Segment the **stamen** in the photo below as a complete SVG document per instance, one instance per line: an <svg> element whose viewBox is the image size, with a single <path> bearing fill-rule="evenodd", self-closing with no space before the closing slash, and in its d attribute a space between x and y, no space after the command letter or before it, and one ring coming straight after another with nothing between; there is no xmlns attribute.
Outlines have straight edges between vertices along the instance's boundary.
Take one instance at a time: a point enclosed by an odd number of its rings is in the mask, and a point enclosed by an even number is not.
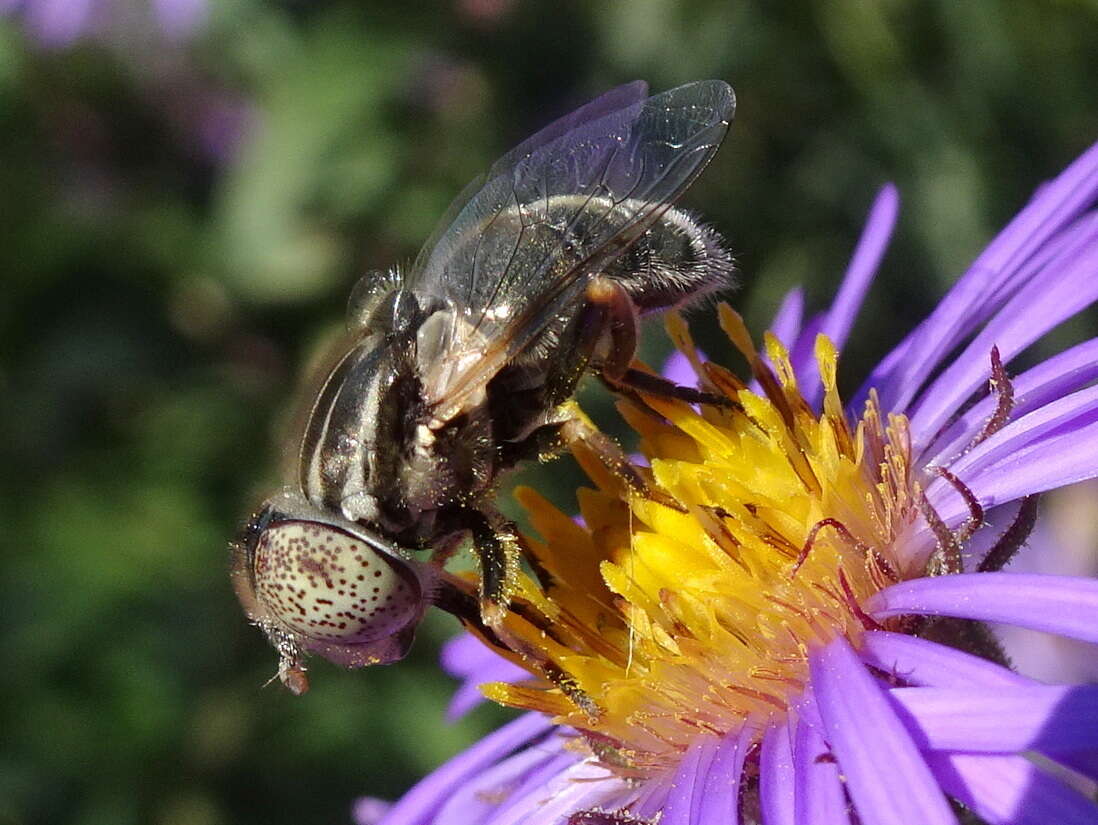
<svg viewBox="0 0 1098 825"><path fill-rule="evenodd" d="M944 467L933 467L932 471L947 481L962 496L969 510L970 516L963 527L956 534L957 542L966 543L972 536L984 523L984 510L978 499L968 486L949 470Z"/></svg>
<svg viewBox="0 0 1098 825"><path fill-rule="evenodd" d="M833 579L823 582L812 582L812 589L824 595L828 601L844 611L846 598L836 591ZM829 627L842 627L844 623L843 616L832 612L822 605L818 605L815 609L818 616L826 620ZM822 633L817 621L813 627L821 637L825 637L827 633Z"/></svg>
<svg viewBox="0 0 1098 825"><path fill-rule="evenodd" d="M746 390L747 385L727 369L707 361L703 366L705 376L716 389L732 399L736 399L741 391Z"/></svg>
<svg viewBox="0 0 1098 825"><path fill-rule="evenodd" d="M688 326L680 312L672 310L664 315L664 326L669 338L678 351L684 354L705 390L721 392L721 388L716 386L709 380L706 372L709 362L703 362L699 355ZM735 394L723 393L729 398L735 401ZM744 388L741 383L740 389Z"/></svg>
<svg viewBox="0 0 1098 825"><path fill-rule="evenodd" d="M732 516L721 507L703 506L698 508L699 518L706 533L744 572L750 572L749 568L743 559L741 551L742 544L729 529L723 520Z"/></svg>
<svg viewBox="0 0 1098 825"><path fill-rule="evenodd" d="M868 548L854 537L844 524L833 518L825 518L816 523L810 530L804 545L790 572L790 578L794 577L807 559L812 549L818 533L825 527L831 527L838 533L843 542L863 555L869 554Z"/></svg>
<svg viewBox="0 0 1098 825"><path fill-rule="evenodd" d="M792 428L795 424L793 412L789 406L785 395L777 378L771 369L759 355L749 334L741 316L725 303L721 303L718 307L720 324L723 330L748 361L755 379L763 389L766 396L776 407L787 427Z"/></svg>
<svg viewBox="0 0 1098 825"><path fill-rule="evenodd" d="M883 630L884 626L879 623L863 610L856 595L853 591L843 569L839 567L838 574L839 580L844 594L847 606L851 612L862 624L865 629L870 630Z"/></svg>
<svg viewBox="0 0 1098 825"><path fill-rule="evenodd" d="M995 411L969 445L970 450L1001 429L1008 421L1014 406L1014 390L1013 385L1003 366L997 346L993 346L991 350L991 376L989 380L990 390L998 394L998 401Z"/></svg>
<svg viewBox="0 0 1098 825"><path fill-rule="evenodd" d="M963 567L962 549L956 536L942 520L920 486L916 492L921 505L921 511L937 540L937 548L927 565L928 574L933 576L960 573Z"/></svg>
<svg viewBox="0 0 1098 825"><path fill-rule="evenodd" d="M998 571L1004 568L1018 551L1023 547L1034 529L1038 514L1038 495L1031 495L1022 499L1018 510L1011 524L976 567L978 572Z"/></svg>
<svg viewBox="0 0 1098 825"><path fill-rule="evenodd" d="M770 694L740 685L732 684L727 684L722 686L727 690L772 706L777 709L784 712L787 708L786 704L782 702L776 697Z"/></svg>
<svg viewBox="0 0 1098 825"><path fill-rule="evenodd" d="M892 565L877 549L873 548L866 559L866 570L878 589L883 589L888 586L900 582L900 576Z"/></svg>

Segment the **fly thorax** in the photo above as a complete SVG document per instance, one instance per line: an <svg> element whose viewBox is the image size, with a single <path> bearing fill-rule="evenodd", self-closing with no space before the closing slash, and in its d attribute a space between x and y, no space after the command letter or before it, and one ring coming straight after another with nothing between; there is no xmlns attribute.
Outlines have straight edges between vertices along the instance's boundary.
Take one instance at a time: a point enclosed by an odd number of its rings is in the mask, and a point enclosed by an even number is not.
<svg viewBox="0 0 1098 825"><path fill-rule="evenodd" d="M414 362L421 393L417 416L409 415L407 448L400 469L400 485L408 511L425 514L463 501L478 494L491 476L490 463L494 450L486 390L481 386L463 394L460 404L449 404L451 390L461 385L464 371L478 360L487 343L465 316L452 307L444 307L429 314L416 330Z"/></svg>
<svg viewBox="0 0 1098 825"><path fill-rule="evenodd" d="M484 357L491 343L470 318L452 306L431 313L416 331L416 363L425 401L431 406L446 406L447 395L462 384L462 375ZM471 395L463 405L463 411L484 403L483 391Z"/></svg>
<svg viewBox="0 0 1098 825"><path fill-rule="evenodd" d="M482 402L446 421L424 420L417 423L412 440L412 449L402 467L401 486L405 493L407 508L423 514L464 502L478 495L492 477L491 458L494 453L490 419L486 405Z"/></svg>

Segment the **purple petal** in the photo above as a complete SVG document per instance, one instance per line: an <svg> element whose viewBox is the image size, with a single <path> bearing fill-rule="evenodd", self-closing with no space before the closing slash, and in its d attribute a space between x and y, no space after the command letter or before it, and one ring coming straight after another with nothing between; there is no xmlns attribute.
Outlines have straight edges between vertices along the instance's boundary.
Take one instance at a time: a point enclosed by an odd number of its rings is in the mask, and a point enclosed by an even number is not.
<svg viewBox="0 0 1098 825"><path fill-rule="evenodd" d="M1012 379L1014 402L1010 417L1017 419L1082 387L1098 378L1098 339L1093 339L1066 350ZM959 416L934 442L923 456L923 461L946 466L964 451L994 412L999 400L997 395L991 394Z"/></svg>
<svg viewBox="0 0 1098 825"><path fill-rule="evenodd" d="M952 575L911 580L891 586L875 594L867 601L866 609L877 620L904 614L942 615L1015 625L1098 643L1098 580L1063 576L990 572Z"/></svg>
<svg viewBox="0 0 1098 825"><path fill-rule="evenodd" d="M661 373L663 377L681 386L697 388L698 384L698 377L685 354L676 349L665 362ZM704 361L707 357L699 351L698 355Z"/></svg>
<svg viewBox="0 0 1098 825"><path fill-rule="evenodd" d="M982 304L993 291L998 273L986 270L970 270L967 276L958 281L940 301L934 311L878 365L856 395L854 405L859 408L872 387L878 391L883 410L905 412L916 393L943 358L958 345L985 319Z"/></svg>
<svg viewBox="0 0 1098 825"><path fill-rule="evenodd" d="M529 809L531 794L536 792L540 793L546 784L554 777L564 772L570 767L580 761L580 757L574 753L562 750L562 752L545 763L540 767L529 772L518 787L514 789L507 799L489 819L488 823L505 820L514 816L516 810L525 811Z"/></svg>
<svg viewBox="0 0 1098 825"><path fill-rule="evenodd" d="M917 390L922 378L914 379L904 372L904 367L911 359L911 354L919 350L922 346L920 326L916 330L903 339L879 362L869 377L856 392L848 405L848 409L853 417L857 417L867 401L871 390L876 390L888 403L895 404L909 386ZM938 308L943 304L940 300ZM885 392L880 392L883 387Z"/></svg>
<svg viewBox="0 0 1098 825"><path fill-rule="evenodd" d="M949 466L952 472L965 477L977 477L989 469L996 467L1034 445L1039 444L1064 432L1089 424L1098 408L1098 386L1090 386L1059 398L1009 423Z"/></svg>
<svg viewBox="0 0 1098 825"><path fill-rule="evenodd" d="M990 661L934 642L903 634L884 631L868 631L863 636L859 654L864 662L884 672L894 674L905 683L948 688L980 687L986 689L1035 684L1034 682Z"/></svg>
<svg viewBox="0 0 1098 825"><path fill-rule="evenodd" d="M828 311L822 332L832 340L840 351L844 346L855 318L863 303L866 292L876 273L894 230L899 208L899 196L896 187L890 183L883 187L874 200L867 222L835 299Z"/></svg>
<svg viewBox="0 0 1098 825"><path fill-rule="evenodd" d="M699 739L690 746L680 764L673 780L663 811L663 816L660 821L665 825L693 825L699 821L698 815L702 802L710 768L718 749L719 740L706 736Z"/></svg>
<svg viewBox="0 0 1098 825"><path fill-rule="evenodd" d="M634 817L643 821L662 816L662 811L670 789L670 778L651 780L643 785L635 801L628 806Z"/></svg>
<svg viewBox="0 0 1098 825"><path fill-rule="evenodd" d="M579 761L550 779L539 788L531 789L522 800L518 800L504 812L494 815L482 825L528 825L532 823L556 824L565 817L578 811L600 808L613 809L621 806L631 791L629 784L592 761Z"/></svg>
<svg viewBox="0 0 1098 825"><path fill-rule="evenodd" d="M1063 686L1027 685L1023 686L998 686L994 690L916 687L891 689L889 696L902 718L910 721L909 730L922 750L978 751L992 753L1019 753L1029 749L1060 753L1098 749L1098 685Z"/></svg>
<svg viewBox="0 0 1098 825"><path fill-rule="evenodd" d="M352 811L352 817L356 825L378 825L391 808L393 803L373 797L362 797L355 801Z"/></svg>
<svg viewBox="0 0 1098 825"><path fill-rule="evenodd" d="M483 667L501 658L486 645L470 633L462 633L442 644L439 657L440 665L450 675L459 678L464 678L474 674Z"/></svg>
<svg viewBox="0 0 1098 825"><path fill-rule="evenodd" d="M1059 488L1094 478L1098 473L1098 402L1064 415L1057 430L1026 446L1020 446L1013 454L989 467L966 483L987 509L1016 500L1024 496ZM955 501L952 508L958 509Z"/></svg>
<svg viewBox="0 0 1098 825"><path fill-rule="evenodd" d="M1053 181L1047 184L981 254L940 303L933 313L876 368L856 397L854 408L860 407L871 387L878 388L884 409L899 412L904 410L926 378L949 352L957 347L969 333L993 314L1019 285L1019 272L1029 257L1046 245L1054 235L1076 218L1093 200L1098 189L1098 145L1094 145Z"/></svg>
<svg viewBox="0 0 1098 825"><path fill-rule="evenodd" d="M821 731L826 727L820 714L815 698L812 685L805 688L800 696L791 702L790 709L795 715L799 724L807 724ZM795 746L795 735L791 743Z"/></svg>
<svg viewBox="0 0 1098 825"><path fill-rule="evenodd" d="M505 659L471 634L465 633L444 643L440 655L440 661L444 670L451 675L464 680L455 692L447 709L447 719L452 721L459 718L484 700L479 688L481 684L488 682L515 682L530 676L529 672Z"/></svg>
<svg viewBox="0 0 1098 825"><path fill-rule="evenodd" d="M797 377L799 386L806 387L813 381L812 376L816 376L815 343L826 317L822 312L811 317L804 325L800 333L790 348L790 362Z"/></svg>
<svg viewBox="0 0 1098 825"><path fill-rule="evenodd" d="M1022 756L943 754L927 754L928 763L945 791L972 809L980 818L993 825L1092 825L1098 821L1098 805L1042 771Z"/></svg>
<svg viewBox="0 0 1098 825"><path fill-rule="evenodd" d="M1098 299L1098 214L1086 219L1077 241L1050 261L1045 268L1018 291L965 349L922 395L911 417L911 429L916 443L923 444L942 427L969 396L987 381L990 371L989 354L993 346L998 346L1004 364L1058 324L1076 314Z"/></svg>
<svg viewBox="0 0 1098 825"><path fill-rule="evenodd" d="M1059 763L1098 783L1098 752L1090 751L1091 752L1051 753L1044 754Z"/></svg>
<svg viewBox="0 0 1098 825"><path fill-rule="evenodd" d="M1069 488L1053 497L1052 512L1039 520L1025 544L1010 561L1007 572L1068 575L1092 578L1097 571L1093 528L1088 526L1088 508L1091 513L1097 487L1092 482ZM1098 683L1098 645L1006 625L997 625L995 630L1011 661L1011 668L1038 681L1053 684ZM976 560L987 554L971 544L969 556ZM994 538L1002 534L1004 523L985 531ZM1014 507L998 508L1010 515ZM999 521L997 513L992 517Z"/></svg>
<svg viewBox="0 0 1098 825"><path fill-rule="evenodd" d="M844 637L840 636L825 647L812 653L809 660L816 702L826 727L825 736L836 756L861 823L865 825L923 825L956 824L956 820L938 786L905 727L880 687L868 672Z"/></svg>
<svg viewBox="0 0 1098 825"><path fill-rule="evenodd" d="M804 309L804 291L800 286L786 293L769 327L769 331L787 348L792 347L799 333Z"/></svg>
<svg viewBox="0 0 1098 825"><path fill-rule="evenodd" d="M744 724L736 736L729 735L722 739L712 762L706 779L697 819L698 823L720 823L724 825L738 825L739 792L745 758L752 745L753 729Z"/></svg>
<svg viewBox="0 0 1098 825"><path fill-rule="evenodd" d="M461 754L453 758L419 782L396 803L379 825L419 825L430 822L433 815L445 802L454 790L463 786L466 781L553 727L551 719L536 713L528 713L501 727Z"/></svg>
<svg viewBox="0 0 1098 825"><path fill-rule="evenodd" d="M789 723L769 727L763 739L760 757L759 791L762 820L767 825L796 825L795 802L795 777Z"/></svg>
<svg viewBox="0 0 1098 825"><path fill-rule="evenodd" d="M556 763L554 750L535 747L520 752L494 765L472 777L450 794L440 809L432 818L431 825L469 825L482 821L509 799L511 793L524 783L525 776L538 771L548 763Z"/></svg>
<svg viewBox="0 0 1098 825"><path fill-rule="evenodd" d="M1098 387L1089 387L1050 403L1007 425L951 465L948 469L960 478L987 510L1025 496L1072 484L1098 476L1098 461L1093 460L1098 453ZM968 506L960 494L945 479L937 478L927 486L927 496L940 518L948 524L956 524L968 516Z"/></svg>
<svg viewBox="0 0 1098 825"><path fill-rule="evenodd" d="M828 336L841 353L869 286L877 271L894 229L899 207L899 197L895 185L888 184L880 190L871 207L869 216L837 294L826 314L820 332ZM818 366L813 358L805 363L803 375L798 372L798 381L807 400L814 405L818 401L822 388L819 382Z"/></svg>
<svg viewBox="0 0 1098 825"><path fill-rule="evenodd" d="M838 766L832 754L817 731L808 724L800 724L797 728L795 745L793 751L797 825L848 825L847 805Z"/></svg>

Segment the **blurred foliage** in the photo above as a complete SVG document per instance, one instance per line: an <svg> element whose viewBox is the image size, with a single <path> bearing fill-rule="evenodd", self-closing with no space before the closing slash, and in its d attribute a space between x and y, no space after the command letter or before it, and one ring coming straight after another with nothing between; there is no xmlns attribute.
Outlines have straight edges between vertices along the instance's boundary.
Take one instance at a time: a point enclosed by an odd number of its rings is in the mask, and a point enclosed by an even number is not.
<svg viewBox="0 0 1098 825"><path fill-rule="evenodd" d="M97 18L67 43L47 42L32 27L35 0L0 21L0 262L5 294L0 306L4 541L0 649L0 823L73 822L82 825L342 822L360 792L389 797L504 716L486 707L455 728L440 720L451 683L434 665L437 643L455 628L444 616L430 619L410 660L383 670L347 673L317 663L313 692L299 700L269 686L276 657L241 615L228 583L225 545L243 514L275 485L279 434L301 368L339 321L356 274L411 259L454 193L510 144L604 89L639 76L658 89L709 76L733 83L741 105L727 146L685 199L730 237L744 278L738 304L760 330L787 288L803 283L817 309L834 290L875 190L896 180L904 198L901 226L843 368L853 378L918 319L1032 190L1097 137L1098 11L1086 0L927 2L660 0L608 3L459 0L415 4L238 0L211 3L196 30L171 36L123 0L98 5ZM521 477L566 497L565 486L534 468ZM667 346L653 328L644 354L656 362ZM596 389L583 397L603 417L606 398ZM702 332L703 347L719 353L717 338Z"/></svg>

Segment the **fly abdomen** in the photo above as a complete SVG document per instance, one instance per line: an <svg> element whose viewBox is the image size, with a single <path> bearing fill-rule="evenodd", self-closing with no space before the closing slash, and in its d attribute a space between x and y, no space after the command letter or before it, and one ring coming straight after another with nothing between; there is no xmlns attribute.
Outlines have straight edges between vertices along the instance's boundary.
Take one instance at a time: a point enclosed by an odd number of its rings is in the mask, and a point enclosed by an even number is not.
<svg viewBox="0 0 1098 825"><path fill-rule="evenodd" d="M605 269L604 274L620 282L640 312L659 310L682 304L734 284L734 262L720 234L688 211L672 207L668 209L634 245L627 249Z"/></svg>

